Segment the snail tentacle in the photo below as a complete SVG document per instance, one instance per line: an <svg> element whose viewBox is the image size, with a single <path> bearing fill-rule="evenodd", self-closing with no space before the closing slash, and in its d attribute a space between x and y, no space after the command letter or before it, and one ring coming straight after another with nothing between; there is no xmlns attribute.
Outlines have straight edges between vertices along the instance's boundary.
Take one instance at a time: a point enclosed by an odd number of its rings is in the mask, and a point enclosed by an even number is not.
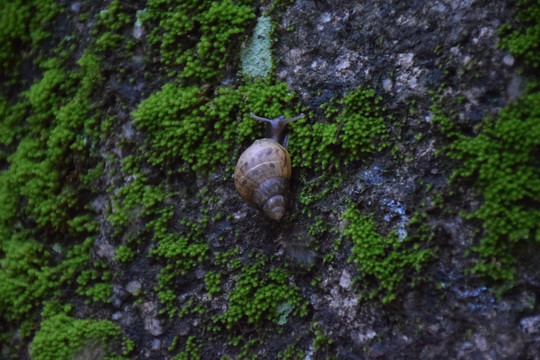
<svg viewBox="0 0 540 360"><path fill-rule="evenodd" d="M269 125L267 133L267 137L272 139L282 145L286 146L286 134L285 130L287 125L291 122L299 119L304 117L303 113L291 118L287 118L283 115L273 119L270 119L258 116L253 113L249 113L251 117L256 120L268 123Z"/></svg>

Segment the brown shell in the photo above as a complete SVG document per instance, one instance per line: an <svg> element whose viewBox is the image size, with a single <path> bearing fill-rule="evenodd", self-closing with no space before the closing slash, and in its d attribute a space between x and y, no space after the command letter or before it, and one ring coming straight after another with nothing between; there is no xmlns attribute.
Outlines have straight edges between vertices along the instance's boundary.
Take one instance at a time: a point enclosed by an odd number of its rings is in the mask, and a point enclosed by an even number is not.
<svg viewBox="0 0 540 360"><path fill-rule="evenodd" d="M261 207L262 205L255 202L254 195L254 191L265 181L272 178L283 178L288 184L291 174L291 165L290 156L287 150L282 145L271 139L264 138L257 140L248 148L243 152L238 161L235 170L234 178L237 191L246 202Z"/></svg>

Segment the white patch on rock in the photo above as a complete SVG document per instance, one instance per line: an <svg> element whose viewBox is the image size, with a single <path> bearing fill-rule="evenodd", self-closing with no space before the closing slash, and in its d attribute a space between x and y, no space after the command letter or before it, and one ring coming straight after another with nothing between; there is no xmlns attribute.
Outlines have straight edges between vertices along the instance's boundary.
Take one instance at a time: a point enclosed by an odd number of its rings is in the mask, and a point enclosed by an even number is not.
<svg viewBox="0 0 540 360"><path fill-rule="evenodd" d="M389 92L391 91L393 87L393 83L392 79L388 78L384 79L383 78L382 84L385 91Z"/></svg>
<svg viewBox="0 0 540 360"><path fill-rule="evenodd" d="M347 269L344 269L342 272L339 283L340 286L345 289L349 289L351 286L351 282L352 282L350 273L349 273Z"/></svg>
<svg viewBox="0 0 540 360"><path fill-rule="evenodd" d="M133 280L126 285L126 291L133 295L136 295L140 293L142 288L142 284L138 281L137 280Z"/></svg>
<svg viewBox="0 0 540 360"><path fill-rule="evenodd" d="M536 334L540 333L540 315L535 315L537 316L532 316L523 318L520 322L520 326L521 330L527 334Z"/></svg>
<svg viewBox="0 0 540 360"><path fill-rule="evenodd" d="M404 69L408 69L412 67L414 59L414 54L412 53L400 53L402 54L398 54L398 59L396 63L396 65Z"/></svg>
<svg viewBox="0 0 540 360"><path fill-rule="evenodd" d="M323 23L327 23L331 21L332 19L332 15L328 12L326 12L321 15L321 22Z"/></svg>
<svg viewBox="0 0 540 360"><path fill-rule="evenodd" d="M407 236L406 225L408 221L408 217L405 215L406 211L405 210L405 206L398 201L385 199L383 201L383 205L389 212L384 216L384 220L389 222L397 216L398 220L396 228L396 232L400 241L404 240Z"/></svg>
<svg viewBox="0 0 540 360"><path fill-rule="evenodd" d="M502 60L505 65L509 66L513 66L515 61L514 57L510 54L508 54L504 56L503 60Z"/></svg>
<svg viewBox="0 0 540 360"><path fill-rule="evenodd" d="M144 319L144 326L145 330L149 332L150 334L154 336L158 336L162 334L163 333L163 329L160 324L159 320L154 318L148 318L148 317Z"/></svg>
<svg viewBox="0 0 540 360"><path fill-rule="evenodd" d="M142 26L142 24L139 19L137 19L134 25L133 29L132 34L135 39L140 39L142 36L144 32L144 30Z"/></svg>
<svg viewBox="0 0 540 360"><path fill-rule="evenodd" d="M359 343L364 343L374 338L377 334L376 332L372 330L368 330L367 332L363 333L358 333L357 335L357 339Z"/></svg>

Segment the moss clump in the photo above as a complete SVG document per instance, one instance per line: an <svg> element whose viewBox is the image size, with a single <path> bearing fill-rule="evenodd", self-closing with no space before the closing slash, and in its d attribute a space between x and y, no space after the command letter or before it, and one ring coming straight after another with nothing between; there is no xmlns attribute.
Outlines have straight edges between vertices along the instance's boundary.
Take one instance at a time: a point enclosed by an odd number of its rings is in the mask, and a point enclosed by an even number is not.
<svg viewBox="0 0 540 360"><path fill-rule="evenodd" d="M383 114L383 110L379 104L381 99L375 95L374 91L360 87L340 99L336 99L322 105L327 121L308 124L306 117L290 124L291 129L289 147L293 164L298 167L315 168L321 175L305 184L302 189L300 200L305 206L301 211L311 216L311 209L309 205L319 200L340 186L343 180L342 170L346 164L355 161L360 161L387 147L388 132Z"/></svg>
<svg viewBox="0 0 540 360"><path fill-rule="evenodd" d="M303 304L299 289L295 286L291 286L287 272L282 269L276 268L269 270L264 270L265 260L260 260L253 264L244 267L241 274L237 277L236 285L233 291L229 293L229 303L227 311L221 315L214 317L214 322L219 325L223 325L227 330L240 329L246 324L257 327L261 326L266 322L284 325L290 313L302 316L306 314L307 310Z"/></svg>
<svg viewBox="0 0 540 360"><path fill-rule="evenodd" d="M379 104L380 98L375 96L374 90L367 90L360 87L347 94L341 99L332 101L323 105L328 123L316 123L312 125L307 124L305 118L291 124L291 137L290 146L293 162L296 166L313 167L321 169L338 168L342 165L353 161L357 161L382 149L387 145L384 141L387 137L387 131L381 108Z"/></svg>
<svg viewBox="0 0 540 360"><path fill-rule="evenodd" d="M0 273L3 289L0 296L3 318L15 326L33 318L43 299L53 295L59 287L75 280L81 270L81 263L88 263L87 253L93 240L85 241L88 235L96 231L96 224L85 206L83 198L88 189L82 180L86 175L85 162L89 159L90 145L96 138L96 120L89 115L91 108L90 95L95 86L100 86L99 64L95 57L86 52L79 61L79 70L69 75L60 67L61 61L53 59L45 63L46 69L42 78L37 80L30 88L19 95L19 103L11 107L18 109L14 116L24 118L26 122L12 121L17 127L15 134L20 139L13 153L7 157L7 163L0 175L0 244L3 256ZM62 244L68 236L70 240L67 250L62 249ZM51 248L57 245L60 250L51 257ZM83 244L72 246L73 239L79 239ZM14 141L12 137L6 141Z"/></svg>
<svg viewBox="0 0 540 360"><path fill-rule="evenodd" d="M2 249L5 254L0 261L0 310L3 320L9 322L13 322L23 320L27 317L33 306L39 302L51 289L54 284L51 280L52 272L50 267L48 267L50 254L45 249L43 245L36 241L17 241L16 239L4 242Z"/></svg>
<svg viewBox="0 0 540 360"><path fill-rule="evenodd" d="M454 177L460 177L472 181L475 190L483 196L484 201L478 210L474 211L470 216L481 220L485 228L485 235L476 250L485 260L476 266L475 270L496 279L513 279L515 271L511 265L514 263L515 250L522 245L528 245L534 242L540 242L540 164L539 160L540 148L540 91L524 95L518 102L508 105L496 118L487 120L476 137L461 136L450 146L449 153L451 157L462 161L462 166L454 172Z"/></svg>
<svg viewBox="0 0 540 360"><path fill-rule="evenodd" d="M518 14L519 24L515 27L508 25L502 26L500 30L501 39L499 44L502 48L510 50L514 54L522 57L526 64L535 68L540 67L540 3L536 0L519 0L516 5L519 10Z"/></svg>
<svg viewBox="0 0 540 360"><path fill-rule="evenodd" d="M59 6L55 1L49 0L35 0L31 1L15 0L8 0L0 2L0 79L2 84L6 79L9 79L8 84L13 82L19 73L20 68L23 59L34 57L34 61L39 59L35 50L40 43L49 36L48 29L56 16L61 10ZM3 90L3 85L0 89Z"/></svg>
<svg viewBox="0 0 540 360"><path fill-rule="evenodd" d="M112 290L112 284L109 283L112 276L111 272L107 270L106 264L99 262L95 264L93 268L83 270L77 279L78 286L76 292L80 295L88 297L87 303L89 303L91 298L95 302L99 301L106 303L110 302L110 297Z"/></svg>
<svg viewBox="0 0 540 360"><path fill-rule="evenodd" d="M167 265L162 268L158 277L159 283L156 289L159 298L161 302L166 308L162 312L167 312L170 317L177 315L179 310L175 291L178 285L178 278L185 274L208 257L209 246L204 240L204 235L203 230L207 224L205 218L199 223L192 223L184 219L181 224L186 228L181 234L167 232L167 224L173 212L169 209L164 211L163 215L150 223L149 225L154 228L154 242L156 245L149 255L166 261Z"/></svg>
<svg viewBox="0 0 540 360"><path fill-rule="evenodd" d="M207 291L210 296L214 296L215 295L221 291L221 273L209 272L205 274L204 282L205 280L205 286Z"/></svg>
<svg viewBox="0 0 540 360"><path fill-rule="evenodd" d="M3 323L11 325L19 324L24 329L37 317L36 310L40 309L42 301L48 297L61 295L58 289L74 283L84 268L92 268L87 265L90 261L89 250L93 243L93 239L89 238L81 244L76 245L67 252L63 261L59 264L54 264L51 259L51 254L42 243L29 238L29 232L17 235L2 244L2 250L5 255L0 261L0 310ZM20 334L23 337L31 335L24 330Z"/></svg>
<svg viewBox="0 0 540 360"><path fill-rule="evenodd" d="M96 51L102 52L108 50L116 49L118 52L119 46L127 39L121 34L121 30L123 29L132 22L132 17L124 12L127 10L119 0L113 0L109 5L107 9L103 10L96 16L97 20L96 25L92 30L92 35L95 36L101 33L101 36L97 37L94 44Z"/></svg>
<svg viewBox="0 0 540 360"><path fill-rule="evenodd" d="M268 84L262 80L236 88L223 87L218 89L216 97L210 98L203 95L203 89L196 87L184 87L174 83L170 83L141 103L133 113L134 123L146 132L148 141L145 151L151 164L166 168L179 163L182 169L187 166L193 170L209 171L219 165L230 163L236 145L254 138L255 121L249 117L249 111L269 117L276 117L282 114L284 105L292 100L293 94L289 92L285 83Z"/></svg>
<svg viewBox="0 0 540 360"><path fill-rule="evenodd" d="M134 259L136 254L135 253L131 248L125 245L121 245L116 249L115 254L115 260L121 263L128 264L126 263L131 263Z"/></svg>
<svg viewBox="0 0 540 360"><path fill-rule="evenodd" d="M431 256L431 251L427 249L422 249L418 243L412 244L409 238L401 239L394 233L384 236L377 232L375 222L371 218L364 216L353 206L349 206L342 216L347 223L341 234L351 239L353 244L348 261L357 264L359 273L355 280L367 286L366 282L376 280L376 286L366 297L372 299L380 294L382 303L389 303L395 299L404 282L412 278L413 271L418 273L423 265Z"/></svg>
<svg viewBox="0 0 540 360"><path fill-rule="evenodd" d="M55 229L86 230L92 230L91 222L85 223L91 228L86 228L83 222L76 222L79 226L70 226L71 217L70 210L75 210L80 206L74 185L85 172L81 165L88 159L89 145L97 137L96 119L88 114L91 109L90 94L95 87L100 85L101 79L97 57L87 53L79 59L80 72L69 75L57 67L45 71L43 78L35 82L28 91L21 95L24 106L27 126L14 154L8 157L10 168L1 174L0 187L4 198L1 218L5 221L15 221L16 213L22 210L15 204L21 199L25 199L24 214L40 226L51 226ZM73 93L72 87L79 86L77 93Z"/></svg>
<svg viewBox="0 0 540 360"><path fill-rule="evenodd" d="M100 112L94 100L95 91L103 86L100 58L88 49L78 60L73 55L74 48L67 50L70 41L67 36L55 49L41 49L37 46L46 35L42 30L60 10L55 2L36 2L8 1L1 4L0 22L6 20L5 16L22 22L8 40L3 32L2 51L8 47L13 54L23 54L22 61L29 55L40 68L34 68L36 78L30 86L20 83L10 88L0 87L0 162L0 252L2 256L0 271L0 320L3 325L0 341L7 357L16 350L9 345L16 337L26 342L36 329L44 299L60 299L64 296L73 297L77 293L95 300L107 301L110 288L108 274L101 265L92 263L89 255L97 226L89 204L95 183L104 168L97 161L98 143L103 135L100 124ZM15 77L18 64L4 58L11 74ZM54 54L46 60L43 54ZM15 42L17 50L11 49ZM27 49L31 45L36 48Z"/></svg>
<svg viewBox="0 0 540 360"><path fill-rule="evenodd" d="M106 320L97 321L76 319L71 317L64 313L59 313L43 320L40 329L36 334L30 346L30 356L34 360L83 359L87 356L91 356L86 359L106 360L111 359L119 360L123 358L118 355L118 351L114 352L111 348L120 346L114 346L114 342L119 343L121 338L121 331L119 327L111 322Z"/></svg>
<svg viewBox="0 0 540 360"><path fill-rule="evenodd" d="M200 359L199 352L199 343L195 337L196 336L189 336L186 342L185 349L185 350L173 357L171 360L198 360Z"/></svg>
<svg viewBox="0 0 540 360"><path fill-rule="evenodd" d="M146 11L139 16L145 28L149 30L148 40L151 45L158 47L162 63L166 65L170 72L178 74L184 80L207 81L218 76L235 54L233 50L239 42L240 35L245 33L250 20L255 17L249 1L243 0L234 1L230 0L212 2L199 0L184 1L180 3L170 0L149 0L146 5Z"/></svg>
<svg viewBox="0 0 540 360"><path fill-rule="evenodd" d="M306 355L305 351L302 350L298 348L295 344L290 344L286 349L281 351L277 353L277 358L281 360L300 360L305 359Z"/></svg>
<svg viewBox="0 0 540 360"><path fill-rule="evenodd" d="M172 195L163 189L163 186L153 186L149 184L147 177L137 172L137 170L133 169L132 181L127 183L116 191L112 196L112 211L108 214L107 218L114 227L114 235L122 234L125 241L129 243L137 243L141 240L141 236L147 229L144 225L144 220L149 220L156 214L163 215L167 213L161 210L163 201ZM135 157L125 157L124 164L130 164Z"/></svg>
<svg viewBox="0 0 540 360"><path fill-rule="evenodd" d="M515 102L507 105L496 117L487 119L474 130L478 134L473 137L463 135L461 130L452 121L452 110L446 111L449 115L444 114L440 103L433 108L435 113L434 121L439 123L443 134L453 141L445 150L449 156L461 162L461 166L454 171L452 178L468 182L483 198L483 202L479 208L465 216L480 220L483 225L480 244L473 249L482 258L473 270L478 273L496 280L511 281L515 279L516 270L514 266L518 253L540 241L539 229L540 217L539 205L540 181L539 159L540 149L540 93L534 78L525 94ZM505 25L500 28L501 39L499 46L509 50L515 55L523 59L526 65L536 68L540 65L540 5L537 1L519 0L516 4L519 10L518 17L520 21L516 27Z"/></svg>

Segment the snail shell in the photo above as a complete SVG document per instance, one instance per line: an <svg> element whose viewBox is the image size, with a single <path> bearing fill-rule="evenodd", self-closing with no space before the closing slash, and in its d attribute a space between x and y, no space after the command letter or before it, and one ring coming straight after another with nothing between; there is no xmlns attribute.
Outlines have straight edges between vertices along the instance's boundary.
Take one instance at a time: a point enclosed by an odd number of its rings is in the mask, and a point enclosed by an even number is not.
<svg viewBox="0 0 540 360"><path fill-rule="evenodd" d="M243 152L238 161L235 171L234 177L236 188L241 197L247 202L257 207L263 211L265 215L274 220L280 220L284 213L287 200L288 185L291 174L291 165L290 156L287 149L274 140L267 138L257 140L248 148Z"/></svg>

